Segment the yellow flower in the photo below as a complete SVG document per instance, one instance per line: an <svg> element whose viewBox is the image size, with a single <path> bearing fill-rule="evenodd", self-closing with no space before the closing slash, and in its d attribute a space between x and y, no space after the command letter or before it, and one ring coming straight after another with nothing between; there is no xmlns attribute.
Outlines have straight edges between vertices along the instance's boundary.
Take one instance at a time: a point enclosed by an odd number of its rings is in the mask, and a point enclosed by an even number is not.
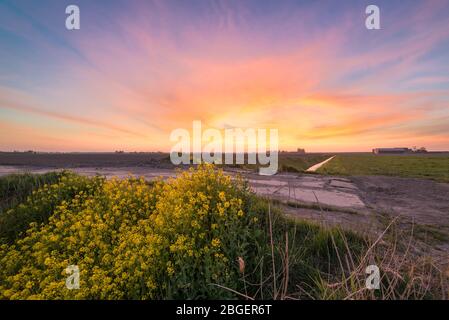
<svg viewBox="0 0 449 320"><path fill-rule="evenodd" d="M211 243L212 247L216 247L220 246L220 240L216 238L214 238Z"/></svg>
<svg viewBox="0 0 449 320"><path fill-rule="evenodd" d="M20 210L21 216L46 216L45 223L27 221L28 228L13 245L0 245L0 299L127 299L131 298L158 299L172 296L176 287L182 285L172 278L179 269L189 277L183 285L192 281L203 281L195 287L206 287L212 280L226 283L235 268L232 263L234 255L227 257L220 251L229 236L238 233L244 234L248 226L231 213L243 214L243 202L240 198L244 191L240 185L209 164L179 174L179 178L149 183L142 178L110 179L82 177L72 174L57 183L52 183L33 192L28 199L13 209L8 210L6 214L13 216ZM80 267L81 290L66 290L64 280L66 268L72 264ZM198 266L209 269L208 276L200 279L195 278ZM48 213L49 204L54 209Z"/></svg>
<svg viewBox="0 0 449 320"><path fill-rule="evenodd" d="M169 266L167 268L167 273L170 277L173 276L174 272L174 271L173 267Z"/></svg>

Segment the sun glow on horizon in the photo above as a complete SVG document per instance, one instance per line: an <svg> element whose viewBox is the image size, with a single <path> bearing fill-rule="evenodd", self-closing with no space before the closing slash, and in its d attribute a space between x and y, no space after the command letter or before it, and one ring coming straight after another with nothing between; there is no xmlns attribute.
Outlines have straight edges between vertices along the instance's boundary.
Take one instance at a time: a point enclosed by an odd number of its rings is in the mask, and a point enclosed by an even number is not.
<svg viewBox="0 0 449 320"><path fill-rule="evenodd" d="M382 30L367 30L364 26L364 4L359 1L299 3L295 0L269 4L258 1L176 1L116 2L109 4L80 0L79 5L82 17L81 30L68 31L63 27L64 4L50 1L2 1L0 9L0 150L79 151L170 151L170 132L177 128L190 128L192 121L198 120L213 128L275 128L279 130L279 149L292 151L303 147L309 152L368 151L375 147L424 146L431 150L449 150L449 1L414 1L405 6L398 1L377 1L382 10Z"/></svg>

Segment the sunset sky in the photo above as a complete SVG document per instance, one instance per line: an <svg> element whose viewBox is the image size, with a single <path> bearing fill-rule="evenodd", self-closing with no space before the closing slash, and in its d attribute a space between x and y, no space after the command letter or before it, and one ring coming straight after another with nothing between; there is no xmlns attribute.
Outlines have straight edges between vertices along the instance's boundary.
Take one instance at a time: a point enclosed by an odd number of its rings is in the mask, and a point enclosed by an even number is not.
<svg viewBox="0 0 449 320"><path fill-rule="evenodd" d="M280 150L292 150L301 147L309 151L368 151L376 147L401 147L424 146L431 150L449 150L449 1L349 1L177 0L143 1L70 0L38 1L0 0L0 150L79 151L169 151L173 143L169 141L170 132L177 128L191 129L193 120L201 120L205 126L217 128L279 128ZM81 30L68 31L65 27L65 7L77 3L81 12ZM365 9L368 4L377 4L381 11L381 30L366 30L365 25Z"/></svg>

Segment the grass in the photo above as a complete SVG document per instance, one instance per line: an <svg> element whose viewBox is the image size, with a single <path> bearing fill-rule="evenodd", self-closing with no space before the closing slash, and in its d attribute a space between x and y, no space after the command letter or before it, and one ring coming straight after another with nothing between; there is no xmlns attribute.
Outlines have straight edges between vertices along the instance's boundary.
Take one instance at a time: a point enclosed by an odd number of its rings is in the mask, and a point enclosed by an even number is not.
<svg viewBox="0 0 449 320"><path fill-rule="evenodd" d="M273 206L271 200L258 201L262 212L269 214L265 222L265 243L270 243L272 249L260 263L265 265L264 272L260 271L260 279L248 279L247 275L244 280L247 284L245 294L241 292L240 295L249 299L329 299L333 300L350 299L362 300L369 299L449 299L449 289L447 277L428 257L417 257L411 254L413 250L413 236L408 237L401 233L397 233L397 220L393 219L386 226L383 232L374 239L363 237L359 234L334 227L325 227L295 218L286 217L278 206ZM377 265L380 271L380 289L370 291L366 286L367 275L365 271L368 265ZM261 287L251 295L251 286ZM255 269L257 274L261 267Z"/></svg>
<svg viewBox="0 0 449 320"><path fill-rule="evenodd" d="M417 224L414 226L414 230L416 237L426 242L443 243L448 242L449 240L449 235L446 229L439 229L438 227L431 225L421 224Z"/></svg>
<svg viewBox="0 0 449 320"><path fill-rule="evenodd" d="M0 246L0 297L12 299L36 298L45 299L170 299L175 298L204 299L218 298L269 299L397 299L446 298L445 284L436 282L435 269L407 257L408 248L401 256L396 243L386 245L382 240L388 229L377 239L369 239L353 232L322 226L305 221L287 217L276 202L258 197L245 189L243 181L236 183L210 169L199 169L170 182L149 184L135 178L109 182L97 177L91 178L66 173L56 181L41 186L27 175L9 180L9 190L28 190L26 199L10 208L0 221L0 230L4 230L5 241ZM82 274L80 291L65 289L64 267L68 264L79 264ZM365 266L375 263L382 271L381 290L374 292L365 288Z"/></svg>
<svg viewBox="0 0 449 320"><path fill-rule="evenodd" d="M92 186L96 189L103 180L99 177L89 178L77 175L67 171L62 172L52 172L40 175L36 174L16 174L3 177L0 178L1 193L0 194L0 202L2 206L0 213L0 243L12 243L22 235L29 227L30 223L43 223L47 221L57 206L72 199L81 192L86 192ZM70 180L70 184L66 182Z"/></svg>
<svg viewBox="0 0 449 320"><path fill-rule="evenodd" d="M58 172L52 172L40 175L27 173L23 174L12 174L0 178L0 217L2 212L25 200L30 195L33 190L37 189L46 184L51 184L57 182L64 173Z"/></svg>
<svg viewBox="0 0 449 320"><path fill-rule="evenodd" d="M351 176L368 175L376 175L395 176L413 178L423 178L430 179L442 182L449 182L449 155L384 155L362 154L356 155L338 155L331 161L316 171L322 174Z"/></svg>
<svg viewBox="0 0 449 320"><path fill-rule="evenodd" d="M245 283L245 296L254 299L321 299L321 289L317 285L318 279L325 278L329 281L339 279L342 271L338 261L340 255L344 255L347 246L351 247L352 254L359 256L367 247L367 239L356 233L349 231L343 231L338 228L325 227L304 220L288 217L283 213L281 207L269 200L253 197L252 209L264 218L260 226L263 231L255 243L255 248L259 253L256 260L247 262L250 272L246 273L241 281ZM299 288L307 288L306 292Z"/></svg>
<svg viewBox="0 0 449 320"><path fill-rule="evenodd" d="M318 203L306 203L306 202L287 200L289 201L283 201L276 199L271 199L273 200L269 200L274 204L280 204L278 205L284 204L292 208L301 208L315 210L320 210L324 212L337 212L351 214L355 215L359 214L359 212L355 210L348 208L339 207Z"/></svg>

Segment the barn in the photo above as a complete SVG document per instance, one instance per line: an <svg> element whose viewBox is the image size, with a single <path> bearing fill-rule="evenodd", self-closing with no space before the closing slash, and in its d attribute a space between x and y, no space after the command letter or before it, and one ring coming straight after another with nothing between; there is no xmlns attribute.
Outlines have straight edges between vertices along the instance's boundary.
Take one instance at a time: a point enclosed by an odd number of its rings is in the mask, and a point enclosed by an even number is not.
<svg viewBox="0 0 449 320"><path fill-rule="evenodd" d="M411 153L412 151L411 149L407 148L376 148L371 151L375 154L398 154Z"/></svg>

